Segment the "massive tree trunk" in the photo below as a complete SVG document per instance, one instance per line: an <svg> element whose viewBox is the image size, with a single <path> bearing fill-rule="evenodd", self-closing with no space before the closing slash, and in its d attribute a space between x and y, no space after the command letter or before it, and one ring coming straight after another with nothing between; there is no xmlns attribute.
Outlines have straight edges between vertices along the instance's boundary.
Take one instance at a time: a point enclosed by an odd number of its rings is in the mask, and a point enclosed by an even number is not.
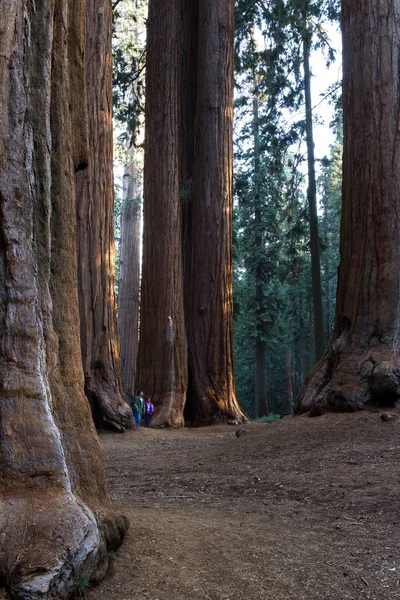
<svg viewBox="0 0 400 600"><path fill-rule="evenodd" d="M77 171L77 231L78 271L82 357L85 376L85 391L91 405L96 426L106 424L120 431L133 426L132 412L123 395L120 374L119 346L117 332L114 280L114 242L113 217L114 207L113 184L113 147L112 118L111 3L107 0L87 0L86 70L86 86L89 133L88 168Z"/></svg>
<svg viewBox="0 0 400 600"><path fill-rule="evenodd" d="M183 411L186 398L187 378L187 354L184 322L180 191L179 154L180 105L179 96L180 74L180 0L149 0L146 82L146 114L145 137L143 273L142 277L138 387L152 397L155 407L155 414L152 420L152 426L184 426Z"/></svg>
<svg viewBox="0 0 400 600"><path fill-rule="evenodd" d="M191 255L189 259L190 281L187 290L187 325L191 402L196 408L196 423L201 424L223 421L240 422L244 416L236 400L233 376L232 271L232 153L234 8L232 0L204 0L199 3L198 26L198 82L195 124L193 182L191 200Z"/></svg>
<svg viewBox="0 0 400 600"><path fill-rule="evenodd" d="M126 521L113 511L106 491L101 453L84 392L79 337L76 254L75 170L87 162L83 63L85 3L77 0L43 0L35 5L14 0L0 0L1 27L0 32L0 300L0 387L1 391L0 414L0 579L12 598L46 599L66 599L83 577L103 576L107 566L107 548L118 546L126 529Z"/></svg>
<svg viewBox="0 0 400 600"><path fill-rule="evenodd" d="M134 396L135 392L136 369L138 355L139 333L140 248L141 237L140 233L141 223L141 205L138 181L139 175L133 148L129 148L127 152L127 157L125 165L123 199L121 223L120 260L120 279L118 299L118 322L120 338L121 360L121 371L123 387L126 394Z"/></svg>
<svg viewBox="0 0 400 600"><path fill-rule="evenodd" d="M367 0L361 3L344 0L342 10L343 40L343 107L344 123L343 202L338 289L334 332L328 352L311 373L298 401L298 409L318 414L325 410L356 410L371 404L392 406L400 397L400 368L399 349L400 315L399 291L400 281L400 247L399 243L400 227L400 138L398 120L400 106L398 33L400 26L400 0Z"/></svg>

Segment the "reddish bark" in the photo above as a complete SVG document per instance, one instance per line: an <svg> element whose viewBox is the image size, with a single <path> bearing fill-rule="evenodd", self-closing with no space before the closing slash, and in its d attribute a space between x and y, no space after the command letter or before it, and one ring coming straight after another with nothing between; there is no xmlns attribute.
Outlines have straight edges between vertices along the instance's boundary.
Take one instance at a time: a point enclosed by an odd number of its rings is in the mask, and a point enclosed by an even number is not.
<svg viewBox="0 0 400 600"><path fill-rule="evenodd" d="M187 362L183 302L179 161L179 133L180 105L179 96L180 74L180 0L149 0L146 85L145 157L144 174L144 218L143 271L141 293L140 345L139 350L138 387L153 399L156 411L152 421L153 426L183 426L183 409L186 399L187 377Z"/></svg>
<svg viewBox="0 0 400 600"><path fill-rule="evenodd" d="M85 98L82 93L85 3L74 0L45 0L35 4L1 0L0 62L0 321L2 334L0 338L0 506L0 577L12 598L68 598L82 577L98 578L107 570L107 550L119 545L127 526L125 520L112 509L105 485L102 456L83 389L83 376L79 342L79 322L76 257L75 169L86 162Z"/></svg>
<svg viewBox="0 0 400 600"><path fill-rule="evenodd" d="M196 412L195 420L199 424L207 424L218 421L240 422L244 416L236 400L233 376L232 276L232 130L233 108L233 55L234 9L232 0L205 0L199 3L197 56L198 64L197 79L198 85L195 117L193 179L190 213L191 221L187 229L190 233L188 266L189 282L185 286L188 347L190 378L189 400Z"/></svg>
<svg viewBox="0 0 400 600"><path fill-rule="evenodd" d="M112 65L111 54L112 10L109 0L88 0L86 26L86 87L89 139L88 167L77 172L77 236L78 270L82 357L85 376L85 391L91 405L96 425L109 425L120 431L133 426L132 412L123 395L120 374L120 362L116 315L114 276L114 260L115 256L113 218L114 208L113 173L112 94Z"/></svg>
<svg viewBox="0 0 400 600"><path fill-rule="evenodd" d="M334 332L328 352L311 373L298 399L298 409L318 414L326 410L356 410L371 404L392 406L400 397L399 323L400 247L398 243L400 226L399 209L400 138L398 120L400 106L398 44L398 32L400 25L400 12L397 0L354 2L344 0L342 13L343 29L343 104L344 126L343 192L339 278Z"/></svg>

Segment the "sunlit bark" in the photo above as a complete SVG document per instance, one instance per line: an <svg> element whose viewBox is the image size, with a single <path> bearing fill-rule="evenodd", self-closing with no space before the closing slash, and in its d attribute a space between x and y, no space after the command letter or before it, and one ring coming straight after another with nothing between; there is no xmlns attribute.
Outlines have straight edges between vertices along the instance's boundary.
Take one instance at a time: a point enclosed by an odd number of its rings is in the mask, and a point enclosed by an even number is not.
<svg viewBox="0 0 400 600"><path fill-rule="evenodd" d="M87 163L83 56L85 3L77 0L43 0L37 3L22 3L16 0L0 0L0 305L0 440L0 577L12 598L61 599L69 597L81 578L100 578L107 570L108 550L119 545L127 526L125 520L112 509L105 485L102 456L85 395L79 340L79 321L76 256L75 170Z"/></svg>
<svg viewBox="0 0 400 600"><path fill-rule="evenodd" d="M120 431L133 426L132 412L123 395L120 373L120 362L116 315L114 276L114 259L115 255L113 217L114 210L113 181L113 147L112 118L111 5L108 0L87 0L86 39L86 87L89 141L87 166L83 164L77 173L77 244L82 357L85 376L85 391L91 405L96 425L101 426L105 424Z"/></svg>

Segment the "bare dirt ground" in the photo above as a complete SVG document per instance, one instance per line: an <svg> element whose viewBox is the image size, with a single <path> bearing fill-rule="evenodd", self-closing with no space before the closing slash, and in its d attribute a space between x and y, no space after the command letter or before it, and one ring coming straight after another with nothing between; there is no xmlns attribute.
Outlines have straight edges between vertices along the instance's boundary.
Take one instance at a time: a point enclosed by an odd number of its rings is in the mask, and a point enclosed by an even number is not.
<svg viewBox="0 0 400 600"><path fill-rule="evenodd" d="M386 600L400 597L400 411L391 411L397 418L389 422L380 421L380 412L323 416L318 418L288 417L271 424L248 424L239 428L245 432L239 438L235 434L237 428L218 426L201 429L167 430L142 429L122 435L107 433L101 435L110 490L113 500L130 519L131 527L126 540L116 558L112 575L99 586L86 591L86 598L93 600L361 600Z"/></svg>

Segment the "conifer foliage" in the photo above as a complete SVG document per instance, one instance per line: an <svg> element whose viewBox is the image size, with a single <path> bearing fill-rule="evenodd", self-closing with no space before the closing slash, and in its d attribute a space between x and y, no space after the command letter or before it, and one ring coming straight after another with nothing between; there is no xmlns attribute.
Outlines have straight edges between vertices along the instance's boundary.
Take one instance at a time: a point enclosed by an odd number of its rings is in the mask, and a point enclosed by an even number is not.
<svg viewBox="0 0 400 600"><path fill-rule="evenodd" d="M294 398L321 351L321 330L325 325L325 336L329 337L331 329L331 316L322 323L322 305L332 313L339 229L337 218L332 222L332 157L325 158L324 181L320 186L325 210L319 217L304 190L310 187L304 169L304 149L300 144L308 135L309 147L313 145L310 129L314 119L309 111L307 120L305 102L308 82L305 77L310 50L320 47L329 63L334 54L324 28L324 21L337 18L338 2L317 2L289 0L250 3L238 0L236 9L236 88L235 219L235 362L238 397L250 415L257 417L270 412L291 413ZM322 255L322 263L317 272L323 284L316 287L311 281L312 248ZM310 208L313 213L314 227L313 241L310 237ZM319 296L318 318L312 298L317 291ZM314 203L318 184L315 179L311 182ZM309 153L308 164L315 171L315 159ZM324 234L314 235L318 227ZM329 297L324 296L329 288Z"/></svg>

